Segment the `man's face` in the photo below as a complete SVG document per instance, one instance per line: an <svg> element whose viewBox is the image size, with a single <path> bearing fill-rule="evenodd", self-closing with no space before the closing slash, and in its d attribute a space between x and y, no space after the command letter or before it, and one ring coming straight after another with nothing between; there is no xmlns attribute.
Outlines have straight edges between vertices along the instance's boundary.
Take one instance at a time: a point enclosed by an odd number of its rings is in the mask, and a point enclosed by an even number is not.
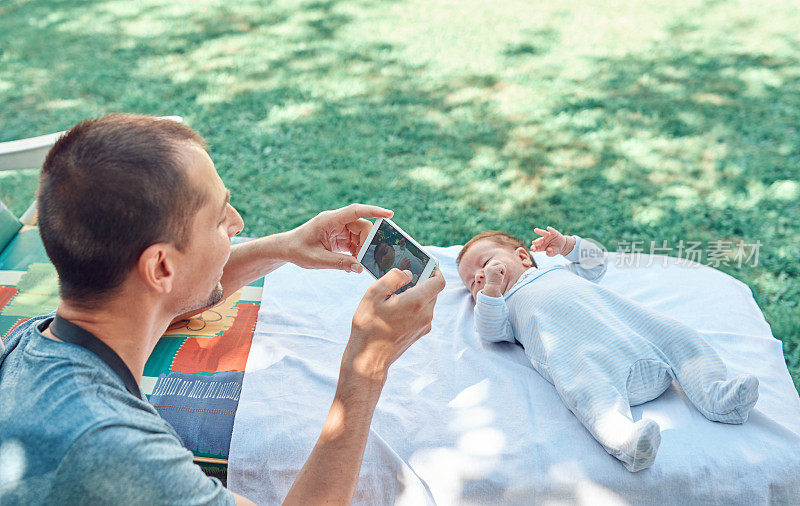
<svg viewBox="0 0 800 506"><path fill-rule="evenodd" d="M513 285L522 273L533 265L524 247L515 249L511 246L498 244L490 239L483 239L475 243L469 248L460 261L458 271L463 282L470 291L474 299L478 298L477 294L485 285L486 280L484 268L491 260L495 259L505 263L506 271L501 287L501 293L505 293L508 288Z"/></svg>
<svg viewBox="0 0 800 506"><path fill-rule="evenodd" d="M212 161L204 149L194 143L186 143L181 155L190 185L190 190L200 192L205 196L204 203L190 222L189 240L179 257L180 263L177 274L176 282L177 292L180 296L179 305L180 313L191 311L215 304L221 300L223 293L221 282L222 272L230 254L230 238L242 231L243 223L240 215L229 203L229 194L218 174Z"/></svg>

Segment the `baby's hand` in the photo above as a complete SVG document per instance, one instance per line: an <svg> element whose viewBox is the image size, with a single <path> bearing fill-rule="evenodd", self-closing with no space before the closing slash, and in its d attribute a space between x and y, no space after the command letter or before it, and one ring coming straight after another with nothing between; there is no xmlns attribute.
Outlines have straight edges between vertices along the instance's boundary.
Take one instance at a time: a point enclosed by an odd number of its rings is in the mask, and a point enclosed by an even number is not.
<svg viewBox="0 0 800 506"><path fill-rule="evenodd" d="M548 256L565 255L572 251L575 241L572 237L566 237L554 228L548 226L546 230L535 228L534 232L543 237L541 237L533 241L531 248L532 251L545 251Z"/></svg>
<svg viewBox="0 0 800 506"><path fill-rule="evenodd" d="M502 284L506 270L506 265L500 261L495 259L490 261L484 268L484 272L486 280L486 285L498 286Z"/></svg>

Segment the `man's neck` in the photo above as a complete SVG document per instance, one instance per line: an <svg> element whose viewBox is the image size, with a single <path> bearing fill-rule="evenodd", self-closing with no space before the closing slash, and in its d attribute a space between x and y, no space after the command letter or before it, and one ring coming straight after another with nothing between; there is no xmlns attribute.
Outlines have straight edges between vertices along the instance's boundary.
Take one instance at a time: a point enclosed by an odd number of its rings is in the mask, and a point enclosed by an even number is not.
<svg viewBox="0 0 800 506"><path fill-rule="evenodd" d="M100 308L89 310L75 306L66 301L61 301L57 310L59 316L93 334L116 352L130 370L137 383L141 384L144 366L160 336L165 332L171 321L171 316L161 315L152 306L113 302ZM58 339L48 327L44 333L46 337Z"/></svg>

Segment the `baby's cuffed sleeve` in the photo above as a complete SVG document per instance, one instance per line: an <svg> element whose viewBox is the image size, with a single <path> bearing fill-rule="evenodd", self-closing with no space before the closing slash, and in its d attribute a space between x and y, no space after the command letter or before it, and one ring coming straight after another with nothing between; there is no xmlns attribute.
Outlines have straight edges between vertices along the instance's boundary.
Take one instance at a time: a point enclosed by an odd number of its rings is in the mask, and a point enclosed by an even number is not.
<svg viewBox="0 0 800 506"><path fill-rule="evenodd" d="M607 255L605 251L590 240L585 240L576 235L571 236L577 240L571 252L563 257L572 262L566 266L572 272L590 281L596 282L600 280L606 272L607 266Z"/></svg>
<svg viewBox="0 0 800 506"><path fill-rule="evenodd" d="M514 337L513 332L509 319L509 311L507 306L503 297L493 297L485 295L481 290L477 296L475 311L475 320L476 330L480 338L487 341L496 342L508 341L512 343L516 342Z"/></svg>

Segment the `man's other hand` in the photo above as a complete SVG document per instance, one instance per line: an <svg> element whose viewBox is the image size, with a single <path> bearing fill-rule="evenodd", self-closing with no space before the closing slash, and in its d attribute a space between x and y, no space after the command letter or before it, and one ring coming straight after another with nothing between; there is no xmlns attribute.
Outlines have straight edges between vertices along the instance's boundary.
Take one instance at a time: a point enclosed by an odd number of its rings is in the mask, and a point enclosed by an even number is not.
<svg viewBox="0 0 800 506"><path fill-rule="evenodd" d="M355 259L372 226L368 218L390 218L394 215L392 211L380 207L361 204L352 204L339 209L322 212L304 224L286 233L284 238L286 242L286 260L304 268L315 269L337 269L349 272L360 272L364 269Z"/></svg>
<svg viewBox="0 0 800 506"><path fill-rule="evenodd" d="M410 271L404 271L394 268L370 286L361 301L354 315L352 323L351 336L342 358L342 367L350 366L355 373L369 380L384 383L390 366L398 358L415 342L430 331L434 308L438 295L445 287L445 279L438 268L432 277L399 294L393 293L413 280Z"/></svg>

